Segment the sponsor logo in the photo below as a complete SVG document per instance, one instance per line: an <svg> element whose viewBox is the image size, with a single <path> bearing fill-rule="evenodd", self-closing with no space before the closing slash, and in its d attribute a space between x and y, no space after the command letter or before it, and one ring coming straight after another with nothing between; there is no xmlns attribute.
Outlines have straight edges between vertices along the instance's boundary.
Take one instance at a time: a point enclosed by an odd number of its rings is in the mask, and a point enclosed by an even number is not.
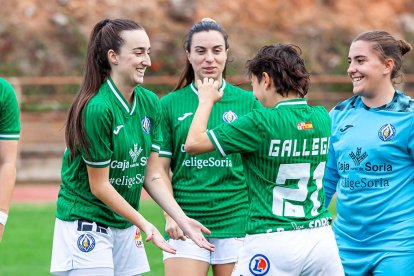
<svg viewBox="0 0 414 276"><path fill-rule="evenodd" d="M250 271L254 276L265 275L269 272L270 267L270 263L268 259L265 255L261 254L255 254L251 259L249 263L249 269Z"/></svg>
<svg viewBox="0 0 414 276"><path fill-rule="evenodd" d="M176 118L180 121L182 121L191 115L193 115L193 113L192 112L189 112L185 113L180 117Z"/></svg>
<svg viewBox="0 0 414 276"><path fill-rule="evenodd" d="M344 132L350 128L355 127L352 125L344 125L346 126L342 128L341 127L340 132Z"/></svg>
<svg viewBox="0 0 414 276"><path fill-rule="evenodd" d="M217 159L213 157L211 157L207 159L200 159L194 156L192 156L188 159L186 159L182 162L182 166L189 167L195 167L199 169L201 169L204 167L233 167L231 159L226 158L224 159Z"/></svg>
<svg viewBox="0 0 414 276"><path fill-rule="evenodd" d="M151 123L150 119L146 116L142 119L141 123L143 131L147 134L149 134L151 129Z"/></svg>
<svg viewBox="0 0 414 276"><path fill-rule="evenodd" d="M113 131L114 134L117 135L118 135L120 131L124 126L125 125L118 125L116 129L114 130Z"/></svg>
<svg viewBox="0 0 414 276"><path fill-rule="evenodd" d="M230 123L234 121L238 118L238 115L232 111L230 110L225 112L224 112L222 116L223 121L227 123Z"/></svg>
<svg viewBox="0 0 414 276"><path fill-rule="evenodd" d="M340 180L340 184L342 188L350 189L348 190L371 188L369 189L376 188L388 188L390 185L388 179L380 178L371 180L366 178L356 179L343 178Z"/></svg>
<svg viewBox="0 0 414 276"><path fill-rule="evenodd" d="M141 234L139 229L137 227L134 239L136 247L140 248L144 247Z"/></svg>
<svg viewBox="0 0 414 276"><path fill-rule="evenodd" d="M85 234L80 235L77 241L77 245L79 249L79 250L86 253L92 251L95 247L95 241L94 237L90 234L87 233Z"/></svg>
<svg viewBox="0 0 414 276"><path fill-rule="evenodd" d="M313 125L312 122L298 122L297 125L298 130L311 130L313 129Z"/></svg>
<svg viewBox="0 0 414 276"><path fill-rule="evenodd" d="M137 173L134 177L122 176L122 178L110 178L109 181L111 185L123 186L127 186L129 188L133 187L135 185L141 185L144 183L144 179L145 179L144 175L138 174Z"/></svg>
<svg viewBox="0 0 414 276"><path fill-rule="evenodd" d="M368 154L366 152L362 153L362 148L357 148L356 152L351 152L349 155L353 161L356 166L359 166L363 160L367 158L368 156Z"/></svg>
<svg viewBox="0 0 414 276"><path fill-rule="evenodd" d="M394 138L396 134L396 130L394 126L390 124L386 124L381 127L378 132L378 135L381 140L385 142L392 140L393 136Z"/></svg>
<svg viewBox="0 0 414 276"><path fill-rule="evenodd" d="M141 146L138 150L138 144L134 144L133 150L132 147L129 152L129 153L134 163L135 163L137 159L143 150Z"/></svg>

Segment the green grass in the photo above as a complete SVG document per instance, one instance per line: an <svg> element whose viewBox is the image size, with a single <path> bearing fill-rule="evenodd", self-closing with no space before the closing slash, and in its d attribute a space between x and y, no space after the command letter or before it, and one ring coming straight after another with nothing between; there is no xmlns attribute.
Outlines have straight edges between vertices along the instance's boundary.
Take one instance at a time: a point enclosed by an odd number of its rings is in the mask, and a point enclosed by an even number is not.
<svg viewBox="0 0 414 276"><path fill-rule="evenodd" d="M50 275L49 271L54 223L55 204L24 204L21 203L12 205L9 218L3 240L0 244L0 275L5 276L35 276ZM141 202L141 213L148 219L161 231L164 229L164 221L161 209L152 200L147 200ZM159 276L164 274L163 272L162 251L151 243L145 244L147 254L151 268L151 272L144 274L147 276ZM333 216L336 216L334 199L330 207ZM210 271L209 275L213 275Z"/></svg>

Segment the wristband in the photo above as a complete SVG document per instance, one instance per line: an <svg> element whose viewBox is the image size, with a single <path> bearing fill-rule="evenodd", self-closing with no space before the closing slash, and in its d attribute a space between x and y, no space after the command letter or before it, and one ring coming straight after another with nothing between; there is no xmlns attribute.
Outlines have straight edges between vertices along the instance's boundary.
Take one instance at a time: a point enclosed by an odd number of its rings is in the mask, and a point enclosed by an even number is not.
<svg viewBox="0 0 414 276"><path fill-rule="evenodd" d="M1 223L4 227L5 226L8 218L8 214L2 211L0 211L0 225Z"/></svg>

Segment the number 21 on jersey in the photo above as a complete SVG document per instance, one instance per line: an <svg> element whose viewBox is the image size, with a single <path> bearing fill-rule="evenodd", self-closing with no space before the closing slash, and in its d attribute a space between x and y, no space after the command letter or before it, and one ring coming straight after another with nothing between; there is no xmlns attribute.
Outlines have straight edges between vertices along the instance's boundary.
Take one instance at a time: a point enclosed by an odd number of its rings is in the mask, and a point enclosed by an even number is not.
<svg viewBox="0 0 414 276"><path fill-rule="evenodd" d="M299 217L305 217L305 211L304 204L308 196L308 188L311 172L311 163L296 163L294 164L281 164L276 179L276 184L281 185L286 185L286 180L298 180L298 187L293 188L289 187L277 186L273 188L273 198L272 213L278 216ZM321 206L321 202L318 199L318 194L322 187L322 180L325 168L325 162L320 162L314 171L313 176L313 180L315 180L316 186L316 190L311 194L310 199L312 201L313 205L312 209L310 213L313 217L319 214L317 210Z"/></svg>

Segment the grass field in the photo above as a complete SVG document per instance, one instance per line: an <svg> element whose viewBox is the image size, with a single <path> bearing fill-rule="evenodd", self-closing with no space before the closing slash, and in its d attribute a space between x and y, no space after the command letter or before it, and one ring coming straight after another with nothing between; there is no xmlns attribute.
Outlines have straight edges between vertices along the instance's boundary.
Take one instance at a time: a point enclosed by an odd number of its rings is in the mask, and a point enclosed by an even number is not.
<svg viewBox="0 0 414 276"><path fill-rule="evenodd" d="M55 216L55 203L41 204L26 204L21 203L13 205L10 214L3 240L0 244L0 276L35 276L50 275L49 271L53 231ZM150 243L145 243L146 249L151 268L151 272L144 274L147 276L159 276L163 275L162 251ZM161 231L164 226L164 222L161 209L152 200L142 201L141 213L147 218ZM330 209L335 208L332 203Z"/></svg>

